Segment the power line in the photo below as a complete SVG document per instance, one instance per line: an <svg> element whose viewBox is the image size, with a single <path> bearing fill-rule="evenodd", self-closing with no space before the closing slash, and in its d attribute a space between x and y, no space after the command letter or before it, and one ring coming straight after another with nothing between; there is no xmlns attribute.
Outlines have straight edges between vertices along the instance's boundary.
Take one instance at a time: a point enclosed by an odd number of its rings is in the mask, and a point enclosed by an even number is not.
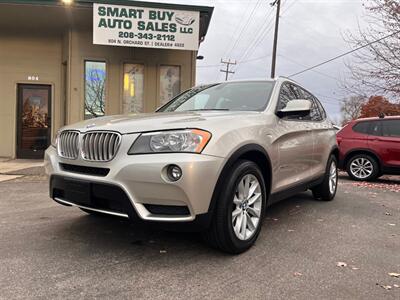
<svg viewBox="0 0 400 300"><path fill-rule="evenodd" d="M232 50L232 45L236 42L232 39L223 56L223 57L227 57L230 53ZM241 28L242 22L238 22L233 33L236 33ZM246 17L248 12L251 6L247 4L245 12L243 14L243 20L245 15Z"/></svg>
<svg viewBox="0 0 400 300"><path fill-rule="evenodd" d="M270 56L270 54L266 55L255 58L239 61L235 64L238 65L248 63L254 61L255 61L266 58ZM215 64L213 65L200 65L196 67L198 68L208 68L221 67L221 64Z"/></svg>
<svg viewBox="0 0 400 300"><path fill-rule="evenodd" d="M270 54L260 57L252 59L244 60L242 59L247 56L251 56L267 35L273 28L272 23L273 25L274 18L270 18L269 22L265 22L263 28L255 35L254 39L250 42L248 47L239 60L238 65L239 65L236 69L237 72L241 65L241 64L246 62L253 61L269 57L272 55ZM285 13L297 3L298 2L294 0L293 2L289 4L286 8L285 4L287 3L286 1L282 2L282 7L285 8L282 13L281 15L285 14ZM272 8L266 17L267 21L271 16L273 12Z"/></svg>
<svg viewBox="0 0 400 300"><path fill-rule="evenodd" d="M281 15L283 16L290 8L294 6L294 3L295 5L298 1L299 0L295 1L297 0L293 0L293 2L289 4L289 7L288 5L284 11L283 11Z"/></svg>
<svg viewBox="0 0 400 300"><path fill-rule="evenodd" d="M271 54L267 54L269 55L264 55L260 57L250 59L239 61L238 64L242 64L250 62L255 61L266 58L271 56Z"/></svg>
<svg viewBox="0 0 400 300"><path fill-rule="evenodd" d="M240 66L240 63L246 61L251 61L252 59L247 60L243 60L244 57L249 56L254 53L255 50L258 46L264 39L267 34L271 31L273 27L271 26L273 22L273 17L269 22L265 22L263 27L249 44L249 45L239 60L239 67L235 70L238 70ZM266 19L268 19L272 14L273 10L271 10L267 16ZM268 55L263 56L260 58L264 58L270 56L270 54Z"/></svg>
<svg viewBox="0 0 400 300"><path fill-rule="evenodd" d="M370 45L376 43L394 35L400 33L400 31L398 31L393 33L392 33L381 38L370 42L364 45L363 45L351 50L336 56L332 58L322 62L318 64L307 68L303 70L290 75L287 77L293 77L313 69L323 65L340 58L357 51Z"/></svg>
<svg viewBox="0 0 400 300"><path fill-rule="evenodd" d="M242 28L240 32L237 36L235 41L229 51L228 50L226 56L230 56L230 55L237 45L241 38L243 34L252 20L253 20L252 17L254 14L261 1L262 0L258 0L250 14L245 24Z"/></svg>
<svg viewBox="0 0 400 300"><path fill-rule="evenodd" d="M329 98L324 100L327 102L331 102L334 101L334 103L343 102L343 99L338 98L326 95L318 92L314 92L314 94L319 95L319 96L325 98Z"/></svg>
<svg viewBox="0 0 400 300"><path fill-rule="evenodd" d="M294 60L291 58L280 53L277 55L279 56L289 61L290 61L295 64L303 67L307 67L307 66ZM340 81L339 79L325 73L315 70L311 70L311 71L326 77L336 81Z"/></svg>
<svg viewBox="0 0 400 300"><path fill-rule="evenodd" d="M213 65L200 65L196 67L198 68L206 68L219 67L222 65L220 64L217 64Z"/></svg>

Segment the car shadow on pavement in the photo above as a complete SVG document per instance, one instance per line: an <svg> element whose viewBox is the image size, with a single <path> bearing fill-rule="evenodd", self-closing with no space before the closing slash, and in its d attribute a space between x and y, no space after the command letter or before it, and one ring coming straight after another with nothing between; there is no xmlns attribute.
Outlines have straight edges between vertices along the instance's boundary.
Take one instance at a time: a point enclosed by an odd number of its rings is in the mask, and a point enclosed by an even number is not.
<svg viewBox="0 0 400 300"><path fill-rule="evenodd" d="M102 252L103 254L122 253L129 256L131 254L137 255L172 254L181 255L184 253L196 253L196 255L203 253L214 255L217 257L226 257L227 255L209 247L203 240L200 233L172 231L169 231L139 223L132 223L127 220L116 217L104 216L87 215L82 212L82 215L78 215L61 223L53 233L56 239L66 240L70 243L74 244L75 249L81 247L87 251L87 248L91 248L96 252ZM259 238L265 238L264 234L271 231L269 227L277 227L282 226L286 228L290 219L290 226L296 226L295 222L300 222L300 218L292 218L296 215L301 215L305 206L313 206L318 209L317 201L314 200L310 192L306 192L282 201L267 208L266 214L264 218L263 229Z"/></svg>

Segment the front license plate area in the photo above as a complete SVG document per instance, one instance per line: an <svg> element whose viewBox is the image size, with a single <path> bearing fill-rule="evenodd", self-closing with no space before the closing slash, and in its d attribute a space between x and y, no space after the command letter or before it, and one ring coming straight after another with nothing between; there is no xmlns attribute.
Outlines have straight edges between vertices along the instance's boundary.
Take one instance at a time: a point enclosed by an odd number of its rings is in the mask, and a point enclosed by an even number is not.
<svg viewBox="0 0 400 300"><path fill-rule="evenodd" d="M87 206L90 206L91 202L91 187L89 182L85 182L77 180L70 179L66 179L65 182L65 200L75 203Z"/></svg>

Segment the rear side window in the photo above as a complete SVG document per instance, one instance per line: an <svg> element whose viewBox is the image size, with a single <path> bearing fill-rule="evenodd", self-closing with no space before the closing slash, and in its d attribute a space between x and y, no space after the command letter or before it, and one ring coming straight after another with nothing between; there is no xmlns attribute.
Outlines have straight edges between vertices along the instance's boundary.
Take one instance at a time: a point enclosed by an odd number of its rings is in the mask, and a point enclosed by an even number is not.
<svg viewBox="0 0 400 300"><path fill-rule="evenodd" d="M367 122L361 122L356 124L352 127L353 131L360 133L367 134L368 134L369 127L369 123Z"/></svg>
<svg viewBox="0 0 400 300"><path fill-rule="evenodd" d="M382 136L382 131L381 122L379 121L375 121L370 123L369 134L371 135L378 136Z"/></svg>
<svg viewBox="0 0 400 300"><path fill-rule="evenodd" d="M398 137L400 137L400 120L386 120L382 121L383 136Z"/></svg>

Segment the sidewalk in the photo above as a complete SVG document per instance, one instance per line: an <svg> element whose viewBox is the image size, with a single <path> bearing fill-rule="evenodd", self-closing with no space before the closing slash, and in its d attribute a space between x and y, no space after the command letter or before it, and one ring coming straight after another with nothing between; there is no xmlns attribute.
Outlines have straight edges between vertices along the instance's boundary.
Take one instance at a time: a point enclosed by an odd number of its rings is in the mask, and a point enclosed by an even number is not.
<svg viewBox="0 0 400 300"><path fill-rule="evenodd" d="M0 158L0 182L11 180L27 175L40 175L44 174L44 170L43 166L44 166L43 160L38 160L18 159Z"/></svg>

